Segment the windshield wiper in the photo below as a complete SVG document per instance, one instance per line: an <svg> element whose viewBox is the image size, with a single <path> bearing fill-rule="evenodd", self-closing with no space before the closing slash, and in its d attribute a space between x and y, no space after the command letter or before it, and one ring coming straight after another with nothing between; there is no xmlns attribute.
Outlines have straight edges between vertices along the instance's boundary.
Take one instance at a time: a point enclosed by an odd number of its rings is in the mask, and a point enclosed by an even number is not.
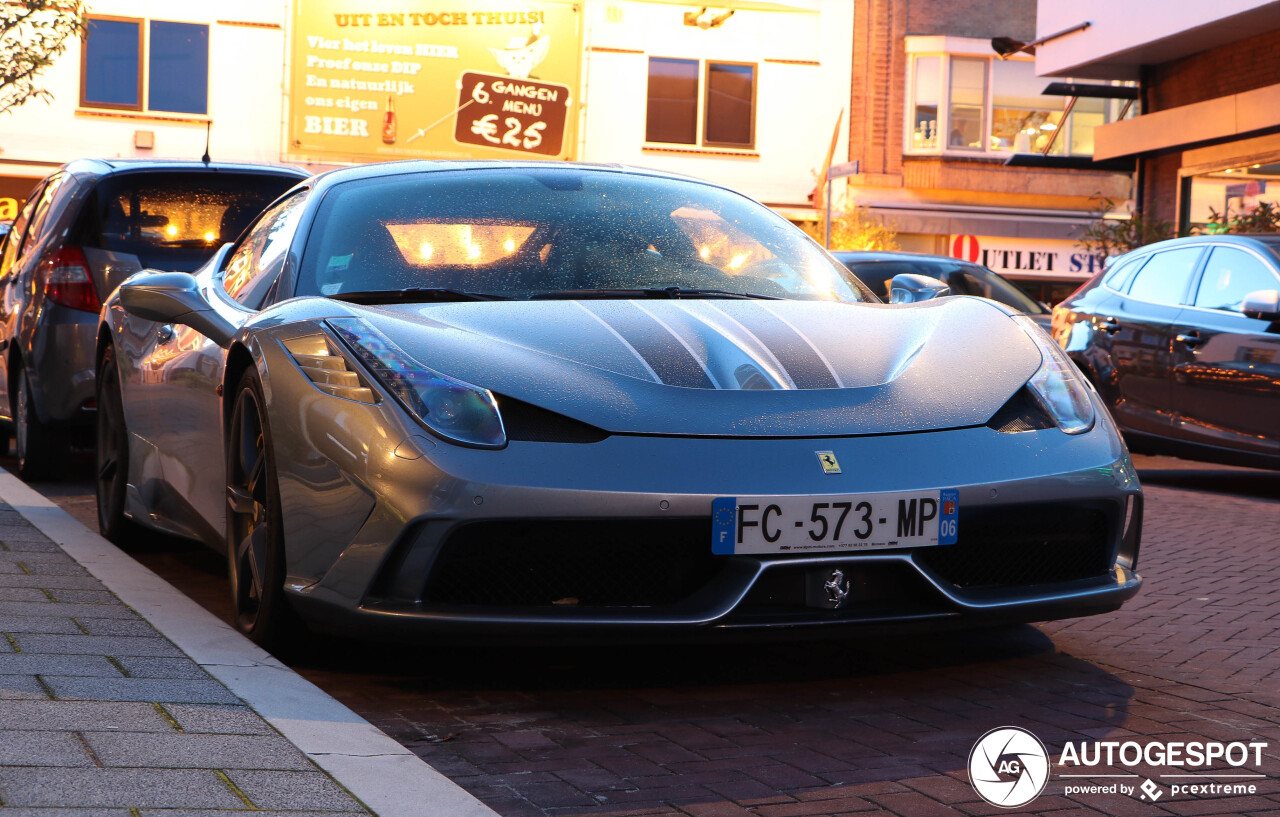
<svg viewBox="0 0 1280 817"><path fill-rule="evenodd" d="M782 300L776 296L730 291L717 289L689 288L672 286L663 288L609 289L566 290L554 292L538 293L530 296L530 300L566 299L638 299L642 298L661 299L687 299L712 298Z"/></svg>
<svg viewBox="0 0 1280 817"><path fill-rule="evenodd" d="M509 300L505 296L443 288L410 287L398 290L373 290L342 292L329 296L334 299L361 304L481 301Z"/></svg>

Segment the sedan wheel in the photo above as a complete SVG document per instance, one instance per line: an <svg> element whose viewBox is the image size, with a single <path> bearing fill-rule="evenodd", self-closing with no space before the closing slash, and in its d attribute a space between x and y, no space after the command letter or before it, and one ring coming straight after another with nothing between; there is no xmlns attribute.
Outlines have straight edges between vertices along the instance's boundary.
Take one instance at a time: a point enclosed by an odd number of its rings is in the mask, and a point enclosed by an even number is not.
<svg viewBox="0 0 1280 817"><path fill-rule="evenodd" d="M124 512L129 467L128 434L124 415L120 380L113 346L108 346L101 357L97 373L96 497L99 528L103 536L118 545L126 545L133 527Z"/></svg>
<svg viewBox="0 0 1280 817"><path fill-rule="evenodd" d="M228 566L236 628L267 650L285 646L299 626L294 614L283 596L284 560L281 511L273 452L264 407L263 391L257 370L250 368L242 377L236 392L227 450L227 546Z"/></svg>
<svg viewBox="0 0 1280 817"><path fill-rule="evenodd" d="M17 376L17 389L13 409L19 476L27 481L59 479L64 475L70 451L69 440L65 431L43 424L36 415L29 380L25 371L18 371Z"/></svg>

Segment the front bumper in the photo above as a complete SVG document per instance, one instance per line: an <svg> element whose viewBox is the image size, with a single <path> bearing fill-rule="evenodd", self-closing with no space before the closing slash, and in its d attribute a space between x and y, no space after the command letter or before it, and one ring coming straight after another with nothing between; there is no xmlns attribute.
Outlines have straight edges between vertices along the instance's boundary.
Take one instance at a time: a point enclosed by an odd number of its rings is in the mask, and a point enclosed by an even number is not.
<svg viewBox="0 0 1280 817"><path fill-rule="evenodd" d="M1095 430L1074 438L1052 429L1007 435L985 427L927 433L839 439L737 440L613 436L595 444L513 443L501 451L476 451L418 438L417 450L395 433L334 441L334 424L304 417L298 426L327 429L294 442L309 449L279 459L306 468L284 476L291 599L308 620L326 631L392 638L596 639L601 637L651 639L829 636L841 632L973 626L1082 616L1114 610L1137 592L1142 582L1136 571L1142 506L1137 474L1104 413ZM813 555L712 556L710 506L716 496L870 493L956 487L960 498L960 541L954 546ZM837 569L850 581L850 600L838 610L824 605L819 589ZM836 478L822 474L814 449L835 450L846 471ZM350 531L318 542L318 531ZM291 502L308 507L289 521Z"/></svg>

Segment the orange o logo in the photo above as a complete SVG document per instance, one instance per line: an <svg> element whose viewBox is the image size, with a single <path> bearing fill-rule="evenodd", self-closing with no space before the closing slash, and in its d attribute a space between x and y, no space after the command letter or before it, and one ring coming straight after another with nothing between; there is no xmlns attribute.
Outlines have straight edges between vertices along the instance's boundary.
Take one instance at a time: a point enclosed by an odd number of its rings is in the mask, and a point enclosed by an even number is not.
<svg viewBox="0 0 1280 817"><path fill-rule="evenodd" d="M956 258L970 261L976 263L980 254L980 250L978 240L975 236L969 235L960 235L955 237L952 247L951 255Z"/></svg>

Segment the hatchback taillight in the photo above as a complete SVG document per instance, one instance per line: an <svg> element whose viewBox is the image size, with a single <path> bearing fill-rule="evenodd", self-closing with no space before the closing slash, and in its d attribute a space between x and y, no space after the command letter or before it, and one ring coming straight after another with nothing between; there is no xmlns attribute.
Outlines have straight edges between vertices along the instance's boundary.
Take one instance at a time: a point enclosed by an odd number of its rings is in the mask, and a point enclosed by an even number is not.
<svg viewBox="0 0 1280 817"><path fill-rule="evenodd" d="M63 246L51 257L44 262L44 287L45 297L55 303L68 308L95 313L100 310L101 304L89 272L88 263L81 249L76 246Z"/></svg>

